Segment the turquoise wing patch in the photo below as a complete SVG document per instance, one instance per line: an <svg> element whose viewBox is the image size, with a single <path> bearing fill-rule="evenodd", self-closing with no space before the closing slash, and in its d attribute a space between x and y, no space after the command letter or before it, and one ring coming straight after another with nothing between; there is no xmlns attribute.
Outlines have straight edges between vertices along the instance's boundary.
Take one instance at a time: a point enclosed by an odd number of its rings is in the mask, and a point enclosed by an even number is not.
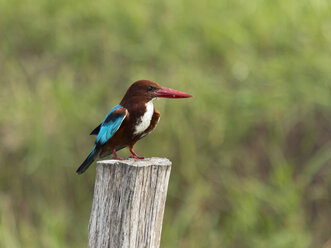
<svg viewBox="0 0 331 248"><path fill-rule="evenodd" d="M104 145L114 134L119 128L126 116L127 110L120 105L116 105L113 109L112 108L105 118L102 124L101 125L100 130L97 136L96 140L96 144L100 145Z"/></svg>

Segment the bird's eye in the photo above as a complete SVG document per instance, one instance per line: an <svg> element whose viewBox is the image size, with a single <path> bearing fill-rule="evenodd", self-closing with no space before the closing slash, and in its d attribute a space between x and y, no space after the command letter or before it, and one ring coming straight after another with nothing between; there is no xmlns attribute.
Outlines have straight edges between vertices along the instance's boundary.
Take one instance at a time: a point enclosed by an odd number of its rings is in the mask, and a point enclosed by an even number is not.
<svg viewBox="0 0 331 248"><path fill-rule="evenodd" d="M147 91L152 91L153 89L153 87L152 86L148 86Z"/></svg>

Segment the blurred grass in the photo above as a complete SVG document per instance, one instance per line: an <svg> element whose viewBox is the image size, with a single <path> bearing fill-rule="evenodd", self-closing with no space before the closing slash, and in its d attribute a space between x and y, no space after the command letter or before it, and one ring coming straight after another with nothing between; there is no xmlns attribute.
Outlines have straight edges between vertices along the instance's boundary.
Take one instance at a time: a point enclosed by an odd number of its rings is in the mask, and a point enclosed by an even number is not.
<svg viewBox="0 0 331 248"><path fill-rule="evenodd" d="M194 94L193 100L176 101L160 100L156 104L162 115L161 121L154 133L136 145L137 153L146 156L167 156L173 163L162 236L162 247L322 247L331 238L331 205L330 201L331 181L330 160L331 146L331 3L326 0L301 0L203 1L191 0L173 1L85 1L63 0L39 1L0 0L0 192L0 247L87 247L87 228L93 191L94 175L93 168L82 176L76 176L74 172L91 148L94 140L87 135L104 117L110 108L118 103L130 83L138 79L150 79L166 86Z"/></svg>

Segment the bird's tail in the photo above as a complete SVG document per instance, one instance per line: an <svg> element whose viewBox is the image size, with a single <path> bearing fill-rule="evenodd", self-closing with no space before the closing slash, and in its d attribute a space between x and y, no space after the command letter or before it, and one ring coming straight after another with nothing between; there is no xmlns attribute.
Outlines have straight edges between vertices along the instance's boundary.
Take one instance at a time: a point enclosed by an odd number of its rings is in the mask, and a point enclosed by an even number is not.
<svg viewBox="0 0 331 248"><path fill-rule="evenodd" d="M97 156L99 152L99 149L96 148L96 145L88 156L76 171L77 174L81 174L85 172L92 163L93 163Z"/></svg>

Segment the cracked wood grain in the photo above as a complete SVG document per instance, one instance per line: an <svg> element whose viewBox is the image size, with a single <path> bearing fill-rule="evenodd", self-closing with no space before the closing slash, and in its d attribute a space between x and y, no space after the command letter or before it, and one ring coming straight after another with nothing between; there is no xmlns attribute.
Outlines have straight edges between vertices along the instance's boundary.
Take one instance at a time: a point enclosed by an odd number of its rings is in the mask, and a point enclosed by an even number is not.
<svg viewBox="0 0 331 248"><path fill-rule="evenodd" d="M162 158L149 158L151 159L137 160L130 159L121 161L115 160L109 160L99 161L96 166L96 176L92 208L89 225L88 242L88 248L127 248L131 247L135 248L146 247L156 248L160 246L161 231L169 178L171 169L171 163L168 159Z"/></svg>

